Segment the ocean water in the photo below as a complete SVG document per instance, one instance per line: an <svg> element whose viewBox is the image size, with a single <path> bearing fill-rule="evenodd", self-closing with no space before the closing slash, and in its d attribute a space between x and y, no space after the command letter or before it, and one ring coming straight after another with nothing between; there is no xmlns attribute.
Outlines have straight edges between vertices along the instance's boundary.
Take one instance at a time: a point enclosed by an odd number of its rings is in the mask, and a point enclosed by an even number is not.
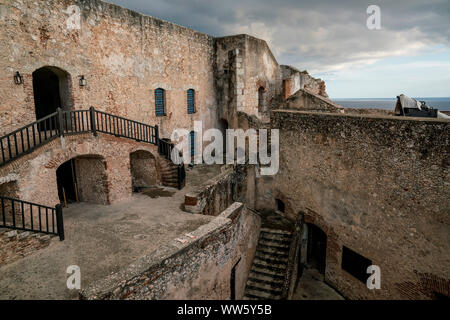
<svg viewBox="0 0 450 320"><path fill-rule="evenodd" d="M335 98L337 99L330 99L333 101L344 107L351 108L370 108L379 109L394 110L397 99L395 98L353 98L341 99ZM450 97L427 97L423 98L419 97L414 99L421 101L424 101L430 106L436 109L444 111L450 111Z"/></svg>

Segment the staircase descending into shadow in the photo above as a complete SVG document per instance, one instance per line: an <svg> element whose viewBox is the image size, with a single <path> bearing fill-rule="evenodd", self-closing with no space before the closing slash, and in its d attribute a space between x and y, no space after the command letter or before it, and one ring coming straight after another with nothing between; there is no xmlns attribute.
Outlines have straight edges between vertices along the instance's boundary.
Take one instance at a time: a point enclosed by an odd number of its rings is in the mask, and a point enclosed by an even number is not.
<svg viewBox="0 0 450 320"><path fill-rule="evenodd" d="M179 188L178 171L178 166L173 163L172 161L165 159L164 160L160 162L161 166L161 181L163 186L166 186L174 188Z"/></svg>
<svg viewBox="0 0 450 320"><path fill-rule="evenodd" d="M293 235L293 230L291 224L282 217L274 213L263 214L263 220L257 247L251 270L248 277L244 295L244 299L255 300L269 299L274 300L282 299L283 291L283 287L286 277L291 240Z"/></svg>

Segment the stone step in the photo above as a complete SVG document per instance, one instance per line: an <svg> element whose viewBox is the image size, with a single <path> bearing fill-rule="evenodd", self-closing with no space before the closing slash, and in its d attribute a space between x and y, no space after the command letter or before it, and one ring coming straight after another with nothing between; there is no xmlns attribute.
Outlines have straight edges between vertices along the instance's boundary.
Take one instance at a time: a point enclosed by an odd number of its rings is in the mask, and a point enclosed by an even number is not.
<svg viewBox="0 0 450 320"><path fill-rule="evenodd" d="M276 243L280 245L290 245L291 241L291 239L283 238L277 238L274 236L268 237L267 234L260 234L260 240L270 241Z"/></svg>
<svg viewBox="0 0 450 320"><path fill-rule="evenodd" d="M268 284L280 286L283 285L284 281L283 279L276 277L274 277L271 275L264 274L260 273L250 272L248 279L248 281L260 282Z"/></svg>
<svg viewBox="0 0 450 320"><path fill-rule="evenodd" d="M285 248L284 248L281 250L278 248L273 247L260 244L258 244L256 253L257 252L259 252L265 254L273 254L279 257L284 257L282 256L288 257L289 255L289 250Z"/></svg>
<svg viewBox="0 0 450 320"><path fill-rule="evenodd" d="M258 245L261 245L269 247L280 250L281 251L288 251L289 249L289 244L282 243L278 243L274 241L271 240L267 240L263 238L260 238L258 242Z"/></svg>
<svg viewBox="0 0 450 320"><path fill-rule="evenodd" d="M274 294L281 294L282 292L282 284L264 282L260 281L256 281L251 279L249 279L247 283L247 288L251 288L256 289L259 291L263 291L268 292Z"/></svg>
<svg viewBox="0 0 450 320"><path fill-rule="evenodd" d="M257 251L255 255L255 258L257 258L261 260L264 260L271 263L280 264L287 264L288 262L288 255L276 256L274 254L270 254L259 251Z"/></svg>
<svg viewBox="0 0 450 320"><path fill-rule="evenodd" d="M163 182L162 185L166 187L169 187L177 189L178 187L178 183L174 183L168 182L170 183Z"/></svg>
<svg viewBox="0 0 450 320"><path fill-rule="evenodd" d="M270 255L271 256L275 259L287 259L289 256L289 251L285 250L282 251L278 250L268 247L263 246L259 246L256 250L256 254L258 254L262 256L266 256Z"/></svg>
<svg viewBox="0 0 450 320"><path fill-rule="evenodd" d="M292 239L292 234L288 235L283 234L273 233L261 232L260 235L260 237L267 239L271 239L281 241L286 241L290 242Z"/></svg>
<svg viewBox="0 0 450 320"><path fill-rule="evenodd" d="M285 270L274 268L268 268L264 265L261 265L253 263L251 270L257 273L269 276L275 277L280 279L284 279L285 275Z"/></svg>
<svg viewBox="0 0 450 320"><path fill-rule="evenodd" d="M281 295L279 294L263 291L258 290L251 287L247 287L245 290L245 296L258 299L272 299L272 300L281 298Z"/></svg>
<svg viewBox="0 0 450 320"><path fill-rule="evenodd" d="M261 240L258 244L258 247L257 245L256 250L260 250L265 252L268 253L285 254L289 255L289 247L281 247L273 245L272 244L268 245L266 243L262 243Z"/></svg>
<svg viewBox="0 0 450 320"><path fill-rule="evenodd" d="M162 183L166 183L177 184L178 182L178 180L176 179L162 179Z"/></svg>
<svg viewBox="0 0 450 320"><path fill-rule="evenodd" d="M272 229L264 227L262 227L260 231L263 232L275 234L278 234L290 236L292 235L292 232L291 232L284 230L276 229Z"/></svg>
<svg viewBox="0 0 450 320"><path fill-rule="evenodd" d="M273 263L269 261L260 259L259 257L256 257L253 262L255 264L267 267L267 268L274 269L285 270L287 266L287 264L279 263Z"/></svg>

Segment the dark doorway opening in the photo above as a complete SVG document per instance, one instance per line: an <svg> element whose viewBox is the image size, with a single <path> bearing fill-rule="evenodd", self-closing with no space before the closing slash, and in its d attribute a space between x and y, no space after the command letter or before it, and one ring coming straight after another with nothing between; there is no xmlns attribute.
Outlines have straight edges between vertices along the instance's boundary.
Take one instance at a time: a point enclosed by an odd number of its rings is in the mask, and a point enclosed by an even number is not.
<svg viewBox="0 0 450 320"><path fill-rule="evenodd" d="M307 258L307 264L316 269L322 274L326 273L325 272L326 262L326 249L327 237L325 233L318 227L312 224L307 224L308 228Z"/></svg>
<svg viewBox="0 0 450 320"><path fill-rule="evenodd" d="M266 111L265 108L265 92L266 92L265 88L261 86L258 90L258 112L262 112Z"/></svg>
<svg viewBox="0 0 450 320"><path fill-rule="evenodd" d="M69 203L76 202L77 200L76 179L75 160L71 159L60 166L56 171L57 179L58 195L61 203L65 203L65 202Z"/></svg>
<svg viewBox="0 0 450 320"><path fill-rule="evenodd" d="M282 213L285 213L285 205L283 201L279 199L276 199L276 202L277 210Z"/></svg>
<svg viewBox="0 0 450 320"><path fill-rule="evenodd" d="M35 105L36 119L40 119L52 113L56 112L57 108L61 107L60 87L58 75L48 67L44 67L35 71L33 74L33 85Z"/></svg>
<svg viewBox="0 0 450 320"><path fill-rule="evenodd" d="M241 260L241 258L238 258L240 259L236 262L231 271L230 282L230 300L236 300L236 269L238 265Z"/></svg>
<svg viewBox="0 0 450 320"><path fill-rule="evenodd" d="M33 81L33 90L35 105L35 109L36 121L56 112L58 107L64 110L68 110L72 109L71 83L70 76L67 72L59 68L51 66L47 66L36 70L32 73ZM51 122L51 120L47 120L40 126L40 130L55 129L55 123Z"/></svg>
<svg viewBox="0 0 450 320"><path fill-rule="evenodd" d="M224 119L220 119L218 123L218 128L221 132L223 137L223 148L222 152L224 159L224 163L226 163L227 138L226 131L229 128L228 121Z"/></svg>
<svg viewBox="0 0 450 320"><path fill-rule="evenodd" d="M372 260L368 259L354 251L344 246L343 245L342 257L342 261L341 263L342 269L346 271L359 280L365 284L369 276L367 272L367 268L372 264Z"/></svg>
<svg viewBox="0 0 450 320"><path fill-rule="evenodd" d="M450 297L443 294L437 292L433 292L433 300L439 300L448 301L446 302L450 301Z"/></svg>

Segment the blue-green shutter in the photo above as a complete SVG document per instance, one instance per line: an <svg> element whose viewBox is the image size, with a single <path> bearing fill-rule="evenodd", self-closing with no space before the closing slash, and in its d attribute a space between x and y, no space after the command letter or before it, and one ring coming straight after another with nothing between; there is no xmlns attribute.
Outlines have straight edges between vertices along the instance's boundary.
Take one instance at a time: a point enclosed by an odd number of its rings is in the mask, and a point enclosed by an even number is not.
<svg viewBox="0 0 450 320"><path fill-rule="evenodd" d="M156 116L164 116L165 114L165 94L164 89L159 88L155 90L155 112Z"/></svg>
<svg viewBox="0 0 450 320"><path fill-rule="evenodd" d="M190 140L191 152L191 156L194 156L195 154L195 133L196 132L192 131L190 133Z"/></svg>
<svg viewBox="0 0 450 320"><path fill-rule="evenodd" d="M187 110L188 114L191 114L195 113L195 90L191 89L190 88L187 92Z"/></svg>

